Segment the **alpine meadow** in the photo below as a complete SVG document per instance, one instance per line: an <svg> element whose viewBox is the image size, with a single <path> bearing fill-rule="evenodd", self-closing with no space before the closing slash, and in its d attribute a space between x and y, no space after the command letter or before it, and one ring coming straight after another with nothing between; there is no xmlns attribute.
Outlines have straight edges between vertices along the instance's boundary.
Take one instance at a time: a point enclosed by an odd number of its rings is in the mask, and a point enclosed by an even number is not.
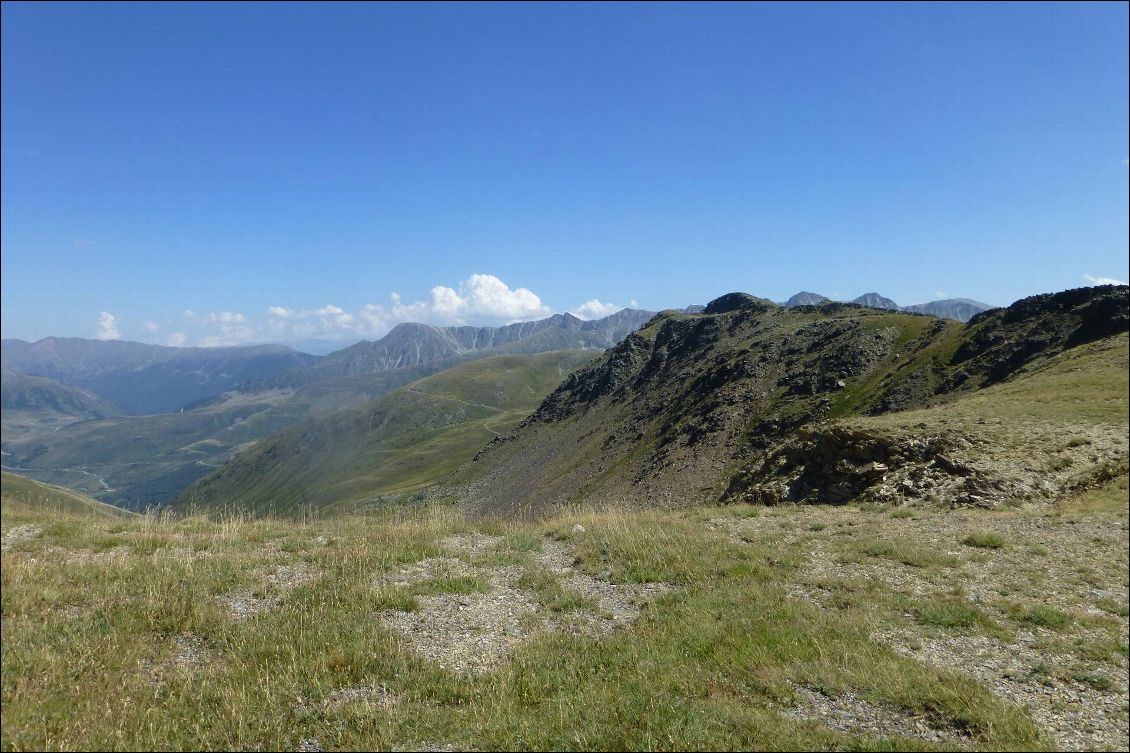
<svg viewBox="0 0 1130 753"><path fill-rule="evenodd" d="M3 4L0 416L0 746L5 750L491 751L496 750L1125 750L1130 738L1130 194L1130 18L1126 4L435 3L23 3Z"/></svg>

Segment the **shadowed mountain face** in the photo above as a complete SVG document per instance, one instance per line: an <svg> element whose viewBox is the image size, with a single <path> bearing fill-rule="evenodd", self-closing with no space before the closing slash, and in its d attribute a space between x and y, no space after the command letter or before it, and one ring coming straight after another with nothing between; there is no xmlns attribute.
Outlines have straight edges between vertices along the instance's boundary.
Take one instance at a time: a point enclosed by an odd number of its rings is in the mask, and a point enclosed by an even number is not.
<svg viewBox="0 0 1130 753"><path fill-rule="evenodd" d="M175 348L125 341L107 341L51 337L32 343L19 340L4 340L0 346L5 368L48 378L89 391L133 414L150 414L176 411L195 402L214 397L244 382L274 377L290 369L313 366L319 358L277 345L264 345L218 348Z"/></svg>
<svg viewBox="0 0 1130 753"><path fill-rule="evenodd" d="M679 505L720 499L740 470L800 429L824 419L882 414L949 400L1004 381L1021 370L1042 364L1067 349L1127 331L1127 288L1107 286L1034 297L982 314L965 325L931 317L835 303L792 310L733 293L708 305L704 314L688 315L666 312L563 382L512 435L493 441L458 477L467 495L487 514L534 515L553 506L583 501L656 505Z"/></svg>

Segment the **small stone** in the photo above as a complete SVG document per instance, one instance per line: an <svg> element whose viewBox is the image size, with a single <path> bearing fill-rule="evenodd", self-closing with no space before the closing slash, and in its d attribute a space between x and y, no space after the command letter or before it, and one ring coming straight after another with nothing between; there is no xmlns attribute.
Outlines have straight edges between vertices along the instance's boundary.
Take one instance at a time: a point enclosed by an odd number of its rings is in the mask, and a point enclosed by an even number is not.
<svg viewBox="0 0 1130 753"><path fill-rule="evenodd" d="M586 529L583 525L578 523L572 527L572 533L584 533Z"/></svg>

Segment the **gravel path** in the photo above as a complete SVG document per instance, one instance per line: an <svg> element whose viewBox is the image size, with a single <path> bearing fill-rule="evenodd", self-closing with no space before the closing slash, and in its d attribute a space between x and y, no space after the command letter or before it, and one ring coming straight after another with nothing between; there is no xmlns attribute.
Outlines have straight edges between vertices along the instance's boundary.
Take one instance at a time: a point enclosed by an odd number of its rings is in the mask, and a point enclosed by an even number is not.
<svg viewBox="0 0 1130 753"><path fill-rule="evenodd" d="M716 517L706 522L736 542L777 543L806 557L785 589L791 597L834 609L838 597L862 589L924 603L959 599L1005 625L1010 615L1031 608L1053 608L1068 616L1070 624L1059 631L1041 627L1017 630L1011 639L979 634L961 634L917 624L913 614L877 614L873 639L910 658L945 670L962 672L998 696L1026 709L1033 720L1064 750L1125 750L1130 734L1128 663L1124 648L1102 657L1088 654L1088 646L1110 646L1115 635L1123 648L1127 641L1128 532L1125 520L1060 518L1032 512L1010 514L975 511L920 511L911 519L847 508L813 507L776 510L748 518ZM874 541L899 541L914 551L950 557L955 566L911 567L891 559L861 555L862 545ZM968 535L986 532L996 533L1005 541L1001 548L977 548L961 544ZM830 711L821 717L838 718Z"/></svg>
<svg viewBox="0 0 1130 753"><path fill-rule="evenodd" d="M417 654L450 671L461 673L486 673L500 667L514 651L540 634L561 631L595 638L628 626L638 620L642 605L671 589L669 584L618 585L575 571L576 558L562 543L546 541L533 558L535 563L557 578L564 589L599 604L599 613L579 608L556 614L545 608L534 591L519 586L526 570L516 565L487 565L474 560L496 551L503 538L474 533L445 538L441 544L448 551L470 557L471 563L454 557L436 557L413 563L392 574L379 577L375 583L409 586L439 577L480 577L490 583L488 593L418 595L416 611L385 610L380 619L401 634Z"/></svg>

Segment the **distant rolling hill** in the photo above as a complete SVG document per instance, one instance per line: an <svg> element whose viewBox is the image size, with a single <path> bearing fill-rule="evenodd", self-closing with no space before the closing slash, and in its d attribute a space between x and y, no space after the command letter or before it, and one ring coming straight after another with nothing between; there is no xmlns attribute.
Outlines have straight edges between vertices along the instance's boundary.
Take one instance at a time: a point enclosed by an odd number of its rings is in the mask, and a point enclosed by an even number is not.
<svg viewBox="0 0 1130 753"><path fill-rule="evenodd" d="M106 504L69 489L39 482L23 476L4 471L0 475L0 503L6 508L15 506L40 512L58 512L88 514L103 517L123 517L132 516L130 512L114 506Z"/></svg>
<svg viewBox="0 0 1130 753"><path fill-rule="evenodd" d="M263 345L211 348L174 348L127 341L107 341L50 337L31 343L16 339L4 339L0 345L4 368L44 377L87 390L132 414L152 414L176 411L192 403L219 395L251 380L271 378L292 369L309 367L318 362L318 357L294 351L282 345Z"/></svg>
<svg viewBox="0 0 1130 753"><path fill-rule="evenodd" d="M596 357L592 351L560 351L540 354L497 356L471 361L410 384L361 406L303 421L241 453L185 490L173 504L176 509L284 514L356 503L379 495L420 489L437 481L471 458L489 439L512 430L571 371Z"/></svg>
<svg viewBox="0 0 1130 753"><path fill-rule="evenodd" d="M0 408L2 412L2 439L5 443L29 436L53 431L64 425L81 421L122 415L123 411L115 405L84 390L57 382L47 378L28 375L5 368L0 375Z"/></svg>

